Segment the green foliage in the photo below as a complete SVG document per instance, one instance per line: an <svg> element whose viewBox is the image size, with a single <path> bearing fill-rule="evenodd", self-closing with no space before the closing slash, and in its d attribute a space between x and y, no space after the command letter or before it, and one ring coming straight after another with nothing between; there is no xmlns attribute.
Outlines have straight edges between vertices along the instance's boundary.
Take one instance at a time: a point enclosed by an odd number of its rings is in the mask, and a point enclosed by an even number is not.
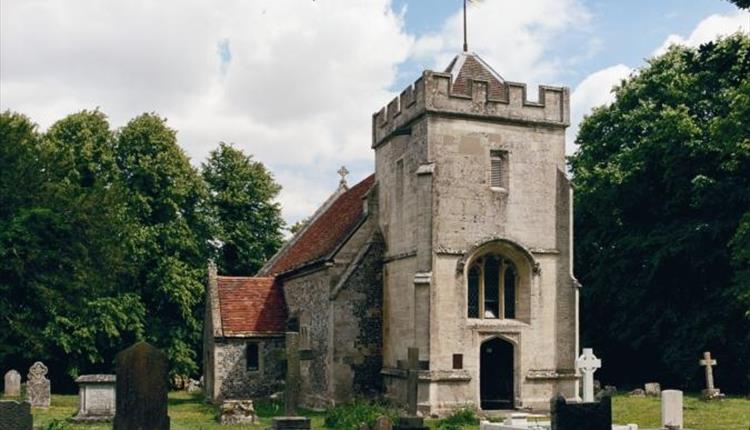
<svg viewBox="0 0 750 430"><path fill-rule="evenodd" d="M288 229L291 234L293 235L297 233L299 231L310 221L310 217L308 217L300 220L291 225Z"/></svg>
<svg viewBox="0 0 750 430"><path fill-rule="evenodd" d="M750 9L750 0L727 0L734 4L738 7L744 9Z"/></svg>
<svg viewBox="0 0 750 430"><path fill-rule="evenodd" d="M570 161L575 183L576 272L583 284L581 315L584 345L594 347L605 363L599 378L618 385L637 385L657 377L662 384L694 389L702 388L701 372L695 361L705 349L722 358L717 369L717 384L729 391L747 390L750 383L750 322L742 317L748 310L749 283L747 274L748 250L747 216L750 206L750 38L739 34L697 48L675 47L626 80L616 90L616 101L609 106L597 108L583 121L578 137L579 149Z"/></svg>
<svg viewBox="0 0 750 430"><path fill-rule="evenodd" d="M69 430L70 428L69 424L62 420L54 419L52 421L47 424L44 428L44 430Z"/></svg>
<svg viewBox="0 0 750 430"><path fill-rule="evenodd" d="M474 410L467 408L463 408L455 411L449 416L441 420L438 426L438 428L445 430L459 430L465 427L474 426L478 424L479 422Z"/></svg>
<svg viewBox="0 0 750 430"><path fill-rule="evenodd" d="M397 418L398 414L396 410L383 403L374 402L362 399L358 399L348 403L338 405L328 409L325 412L324 422L326 427L341 430L355 430L359 429L361 424L365 423L371 426L376 422L377 418L384 415L389 417L395 422Z"/></svg>
<svg viewBox="0 0 750 430"><path fill-rule="evenodd" d="M219 147L211 153L207 161L202 167L202 175L210 190L209 203L213 211L217 228L215 237L220 243L216 262L220 273L235 275L251 275L256 273L267 259L274 255L282 243L281 229L283 225L280 207L274 200L281 189L265 166L246 155L242 151L224 143L220 143Z"/></svg>

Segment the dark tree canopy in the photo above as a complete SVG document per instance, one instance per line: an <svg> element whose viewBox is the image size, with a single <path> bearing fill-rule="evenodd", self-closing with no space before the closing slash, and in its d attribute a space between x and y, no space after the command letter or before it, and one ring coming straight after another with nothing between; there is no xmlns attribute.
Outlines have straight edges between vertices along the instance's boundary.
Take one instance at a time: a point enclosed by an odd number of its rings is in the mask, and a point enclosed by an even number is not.
<svg viewBox="0 0 750 430"><path fill-rule="evenodd" d="M746 9L750 9L750 0L728 0L740 8Z"/></svg>
<svg viewBox="0 0 750 430"><path fill-rule="evenodd" d="M651 380L688 389L700 389L704 381L697 360L708 349L721 361L715 372L718 386L726 390L745 392L750 385L750 201L750 40L747 35L738 34L697 48L674 47L628 79L615 89L616 101L609 106L597 108L582 123L577 142L581 147L570 160L575 182L576 272L583 285L581 319L584 346L593 346L606 362L599 376L605 382L637 385Z"/></svg>
<svg viewBox="0 0 750 430"><path fill-rule="evenodd" d="M251 275L256 273L267 259L277 251L283 240L281 233L283 223L279 204L274 201L281 189L265 166L246 155L242 151L224 143L220 143L219 147L211 153L208 160L202 167L203 177L210 191L209 201L215 218L218 247L217 264L220 273L234 275Z"/></svg>

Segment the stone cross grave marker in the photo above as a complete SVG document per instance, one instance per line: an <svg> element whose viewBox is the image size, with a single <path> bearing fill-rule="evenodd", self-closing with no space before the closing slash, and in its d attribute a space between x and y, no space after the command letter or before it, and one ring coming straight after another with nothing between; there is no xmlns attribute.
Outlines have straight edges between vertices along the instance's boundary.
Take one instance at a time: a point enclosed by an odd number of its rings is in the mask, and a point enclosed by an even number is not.
<svg viewBox="0 0 750 430"><path fill-rule="evenodd" d="M592 348L584 348L583 353L576 361L577 368L583 375L583 402L594 402L594 372L601 367L601 360L594 355Z"/></svg>
<svg viewBox="0 0 750 430"><path fill-rule="evenodd" d="M406 365L407 381L407 416L400 416L396 430L410 430L427 429L424 425L423 418L417 415L418 409L418 373L420 369L419 358L419 349L415 347L410 347L407 351L407 361Z"/></svg>
<svg viewBox="0 0 750 430"><path fill-rule="evenodd" d="M700 365L705 367L706 388L703 392L703 397L706 399L712 399L720 396L720 389L715 388L714 384L713 371L713 366L717 365L717 361L711 357L711 353L707 351L703 353L703 358L699 362Z"/></svg>
<svg viewBox="0 0 750 430"><path fill-rule="evenodd" d="M300 366L300 362L304 360L310 360L314 357L311 350L300 350L299 345L299 332L286 332L285 342L286 346L285 356L286 366L286 376L284 392L285 408L285 416L279 417L274 417L272 421L272 428L277 430L288 429L311 429L311 424L309 418L297 416L297 409L299 402L300 383L301 377Z"/></svg>
<svg viewBox="0 0 750 430"><path fill-rule="evenodd" d="M41 362L35 362L29 369L27 385L27 399L32 407L41 407L46 408L50 406L50 393L51 395L50 381L45 377L49 369Z"/></svg>
<svg viewBox="0 0 750 430"><path fill-rule="evenodd" d="M168 415L168 360L166 354L146 342L139 342L118 353L116 357L116 408L113 426L113 430L170 430L170 419Z"/></svg>
<svg viewBox="0 0 750 430"><path fill-rule="evenodd" d="M21 392L21 376L19 372L11 368L4 376L4 397L16 397L20 396Z"/></svg>

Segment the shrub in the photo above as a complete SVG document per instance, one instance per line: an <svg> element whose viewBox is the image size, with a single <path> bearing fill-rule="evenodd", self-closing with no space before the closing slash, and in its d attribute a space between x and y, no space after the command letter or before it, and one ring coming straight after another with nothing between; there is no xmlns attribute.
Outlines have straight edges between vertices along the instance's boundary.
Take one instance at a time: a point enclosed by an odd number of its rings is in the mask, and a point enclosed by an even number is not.
<svg viewBox="0 0 750 430"><path fill-rule="evenodd" d="M467 408L463 408L455 411L449 416L443 419L437 426L442 430L459 430L466 426L477 425L479 423L474 410Z"/></svg>
<svg viewBox="0 0 750 430"><path fill-rule="evenodd" d="M69 424L68 424L64 421L56 419L53 419L52 421L48 423L46 427L44 427L44 430L69 430L70 428Z"/></svg>
<svg viewBox="0 0 750 430"><path fill-rule="evenodd" d="M326 427L339 430L357 430L363 422L369 425L374 424L378 417L383 415L388 416L395 421L398 414L396 410L383 403L358 399L350 403L343 404L330 408L325 411L324 423Z"/></svg>

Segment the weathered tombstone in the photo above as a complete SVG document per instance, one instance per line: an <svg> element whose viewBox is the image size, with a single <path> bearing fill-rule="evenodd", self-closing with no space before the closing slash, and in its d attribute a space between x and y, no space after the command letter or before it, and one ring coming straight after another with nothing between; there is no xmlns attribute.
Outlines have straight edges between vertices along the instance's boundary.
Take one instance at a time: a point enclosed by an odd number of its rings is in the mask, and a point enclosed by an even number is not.
<svg viewBox="0 0 750 430"><path fill-rule="evenodd" d="M224 400L220 407L220 424L253 424L257 421L252 400Z"/></svg>
<svg viewBox="0 0 750 430"><path fill-rule="evenodd" d="M373 427L373 430L393 430L393 423L391 419L387 416L379 416L376 421Z"/></svg>
<svg viewBox="0 0 750 430"><path fill-rule="evenodd" d="M73 417L73 421L82 422L103 422L110 421L114 418L116 407L116 400L115 389L116 379L115 375L101 374L94 374L92 375L83 375L77 378L75 382L79 385L79 409L77 415Z"/></svg>
<svg viewBox="0 0 750 430"><path fill-rule="evenodd" d="M168 430L170 426L170 421L167 410L169 384L168 377L168 362L166 354L145 342L139 342L116 355L116 412L113 425L113 430Z"/></svg>
<svg viewBox="0 0 750 430"><path fill-rule="evenodd" d="M407 351L407 364L406 368L407 376L407 415L399 417L398 425L394 428L398 430L423 430L428 428L424 424L423 417L417 416L418 408L418 371L420 370L419 361L419 348L410 347Z"/></svg>
<svg viewBox="0 0 750 430"><path fill-rule="evenodd" d="M27 399L32 407L37 407L48 408L50 405L51 393L50 382L46 377L48 370L46 366L40 362L35 362L29 369L27 385L26 383Z"/></svg>
<svg viewBox="0 0 750 430"><path fill-rule="evenodd" d="M717 365L717 361L711 357L711 352L705 351L703 357L699 362L700 365L705 367L706 389L702 390L702 399L709 400L718 399L723 397L719 389L714 387L713 370L713 366Z"/></svg>
<svg viewBox="0 0 750 430"><path fill-rule="evenodd" d="M683 429L683 393L679 390L664 390L661 394L661 424L663 429Z"/></svg>
<svg viewBox="0 0 750 430"><path fill-rule="evenodd" d="M576 361L577 370L583 374L583 402L594 402L594 372L601 367L601 360L594 355L592 348L584 348L583 353Z"/></svg>
<svg viewBox="0 0 750 430"><path fill-rule="evenodd" d="M656 382L652 382L650 383L646 383L644 386L644 391L646 396L658 397L661 393L661 391L660 384Z"/></svg>
<svg viewBox="0 0 750 430"><path fill-rule="evenodd" d="M0 400L0 430L32 430L33 426L33 418L31 412L31 405L27 402L21 402L10 400Z"/></svg>
<svg viewBox="0 0 750 430"><path fill-rule="evenodd" d="M551 399L551 430L611 430L612 426L611 401L610 397L606 396L599 402L574 403L568 404L563 396L559 395Z"/></svg>
<svg viewBox="0 0 750 430"><path fill-rule="evenodd" d="M4 376L4 397L16 397L20 396L21 392L21 376L19 372L11 368Z"/></svg>
<svg viewBox="0 0 750 430"><path fill-rule="evenodd" d="M307 350L300 351L299 346L299 333L290 331L286 333L285 341L286 345L286 377L284 394L285 406L285 416L275 417L272 420L272 428L277 430L288 429L311 429L311 423L309 418L297 415L297 410L299 398L300 384L300 360L309 360L313 357L311 351Z"/></svg>

